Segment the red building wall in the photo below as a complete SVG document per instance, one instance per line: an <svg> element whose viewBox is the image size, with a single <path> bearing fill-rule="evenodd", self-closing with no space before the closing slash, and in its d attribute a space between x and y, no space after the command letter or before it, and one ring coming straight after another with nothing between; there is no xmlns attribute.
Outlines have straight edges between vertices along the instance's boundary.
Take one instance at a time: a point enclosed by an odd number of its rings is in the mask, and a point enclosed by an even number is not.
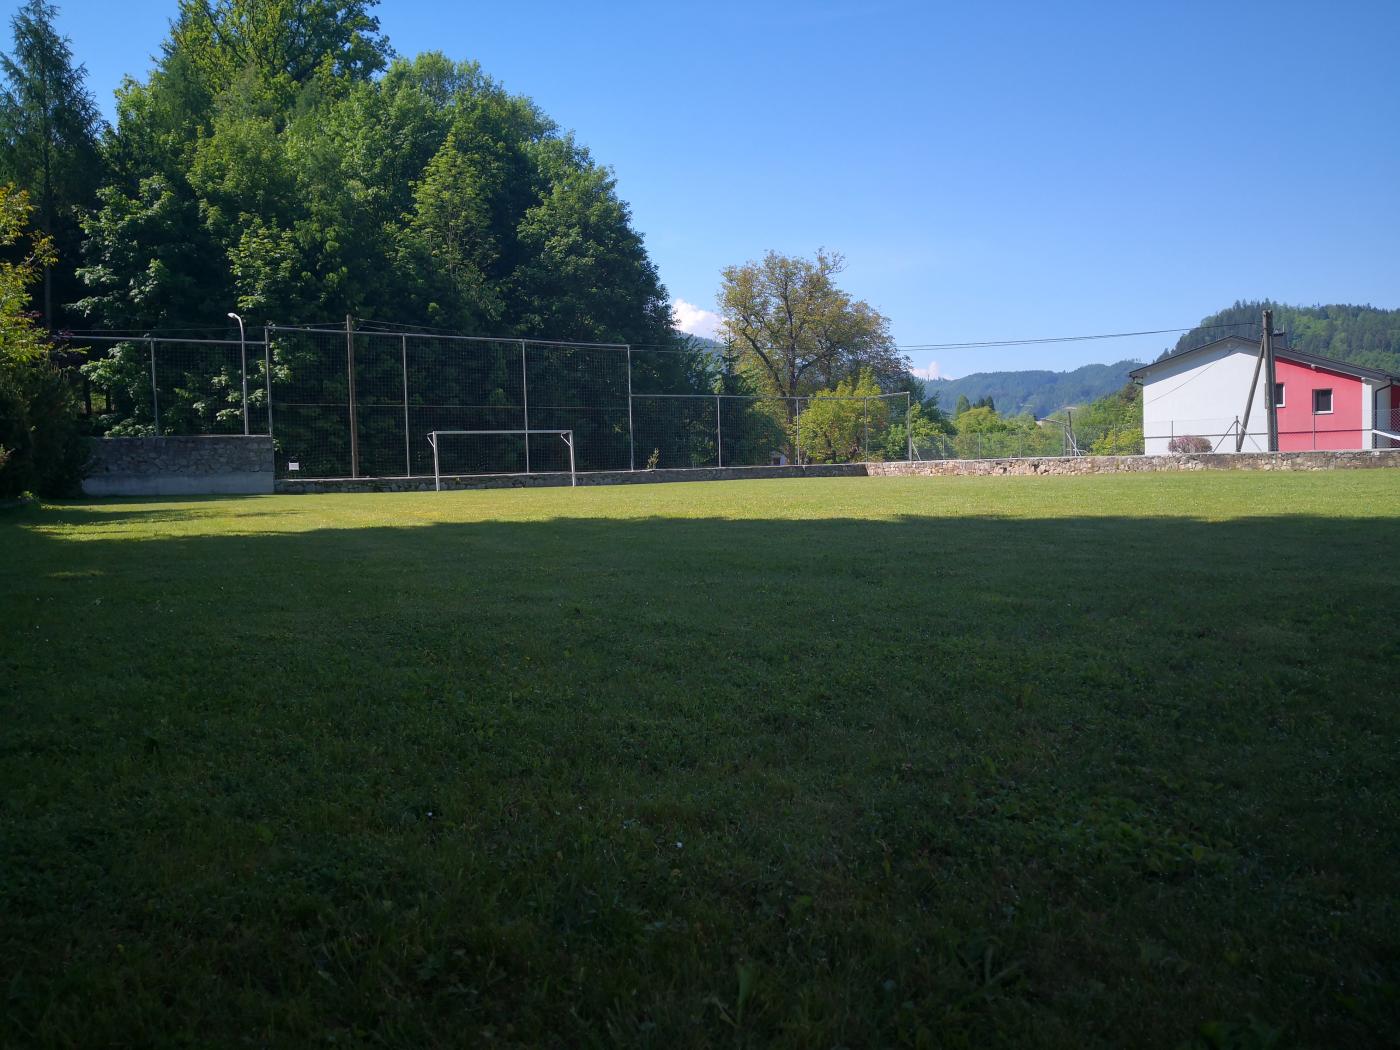
<svg viewBox="0 0 1400 1050"><path fill-rule="evenodd" d="M1357 449L1369 446L1369 435L1362 436L1363 399L1370 395L1366 386L1357 378L1297 363L1278 357L1275 362L1276 381L1284 385L1284 406L1278 409L1279 451L1297 451L1315 449ZM1329 414L1313 414L1313 392L1317 389L1332 389L1333 411Z"/></svg>

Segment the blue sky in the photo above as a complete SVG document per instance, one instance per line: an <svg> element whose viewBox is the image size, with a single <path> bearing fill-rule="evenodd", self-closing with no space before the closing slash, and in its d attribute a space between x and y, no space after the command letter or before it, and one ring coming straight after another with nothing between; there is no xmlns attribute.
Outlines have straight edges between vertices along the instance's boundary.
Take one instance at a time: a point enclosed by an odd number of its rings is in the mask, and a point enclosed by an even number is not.
<svg viewBox="0 0 1400 1050"><path fill-rule="evenodd" d="M529 95L614 171L663 279L688 319L703 324L724 266L777 251L805 254L823 245L847 256L844 285L888 315L902 345L1154 329L1187 325L1241 297L1400 306L1400 84L1393 42L1400 38L1400 3L962 3L454 4L390 0L377 9L383 28L400 54L437 48L456 58L473 58L510 90ZM165 34L174 0L60 0L61 24L106 111L122 74L143 75ZM1173 336L977 351L913 352L914 365L952 375L999 368L1056 367L1156 354Z"/></svg>

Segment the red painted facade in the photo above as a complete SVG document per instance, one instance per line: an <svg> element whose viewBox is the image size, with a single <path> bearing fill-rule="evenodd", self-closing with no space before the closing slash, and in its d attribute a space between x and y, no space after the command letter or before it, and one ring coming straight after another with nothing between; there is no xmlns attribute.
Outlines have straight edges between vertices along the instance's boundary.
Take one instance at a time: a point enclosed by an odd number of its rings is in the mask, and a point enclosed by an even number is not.
<svg viewBox="0 0 1400 1050"><path fill-rule="evenodd" d="M1363 401L1372 395L1361 379L1325 369L1303 364L1278 356L1275 361L1276 381L1283 385L1283 406L1277 409L1278 429L1278 446L1280 451L1300 451L1314 449L1356 449L1370 446L1369 434L1363 434ZM1331 389L1332 393L1332 412L1314 413L1314 391Z"/></svg>

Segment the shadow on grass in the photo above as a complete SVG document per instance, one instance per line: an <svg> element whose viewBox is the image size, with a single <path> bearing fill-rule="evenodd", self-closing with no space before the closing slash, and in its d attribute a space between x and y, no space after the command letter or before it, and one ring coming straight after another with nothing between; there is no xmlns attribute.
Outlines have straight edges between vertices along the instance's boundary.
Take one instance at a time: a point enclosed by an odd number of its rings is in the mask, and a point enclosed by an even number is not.
<svg viewBox="0 0 1400 1050"><path fill-rule="evenodd" d="M142 522L161 523L187 521L218 514L219 505L230 501L245 504L258 499L252 496L209 495L203 496L130 497L81 501L38 502L28 501L0 511L0 529L13 525L38 525L58 527L74 527ZM280 512L239 510L238 518L283 517Z"/></svg>
<svg viewBox="0 0 1400 1050"><path fill-rule="evenodd" d="M1288 515L1253 519L910 517L893 520L562 519L220 535L72 539L29 527L5 530L3 663L5 907L0 942L15 1039L81 1043L249 1037L436 1045L499 1037L515 1044L898 1045L939 1033L952 1044L1180 1046L1206 1021L1259 1025L1312 1045L1362 1045L1386 1038L1397 952L1396 777L1396 521Z"/></svg>

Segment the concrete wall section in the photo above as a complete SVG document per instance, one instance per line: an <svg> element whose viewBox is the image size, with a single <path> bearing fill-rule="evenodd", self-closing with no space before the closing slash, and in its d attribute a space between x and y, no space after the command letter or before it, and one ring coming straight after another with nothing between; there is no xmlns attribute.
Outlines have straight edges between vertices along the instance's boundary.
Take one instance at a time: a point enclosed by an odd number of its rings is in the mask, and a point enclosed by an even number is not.
<svg viewBox="0 0 1400 1050"><path fill-rule="evenodd" d="M273 440L267 436L211 435L96 439L91 443L92 453L88 475L83 484L84 495L94 496L194 495L199 494L271 494L274 490Z"/></svg>

